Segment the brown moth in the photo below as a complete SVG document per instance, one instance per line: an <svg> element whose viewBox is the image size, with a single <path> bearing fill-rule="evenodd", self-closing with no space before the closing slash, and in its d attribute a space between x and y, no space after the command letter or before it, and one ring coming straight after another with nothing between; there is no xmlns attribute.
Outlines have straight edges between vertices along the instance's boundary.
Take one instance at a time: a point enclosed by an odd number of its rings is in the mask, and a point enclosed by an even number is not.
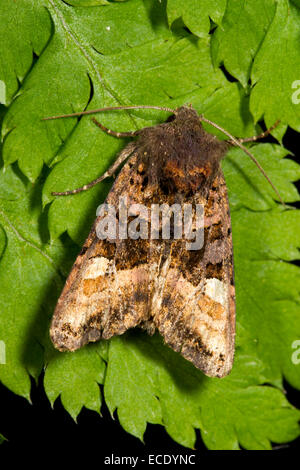
<svg viewBox="0 0 300 470"><path fill-rule="evenodd" d="M115 209L116 217L120 217L120 198L125 202L125 211L134 204L140 204L150 210L155 205L202 205L204 209L204 231L203 246L197 250L189 250L184 239L159 239L148 236L135 239L121 237L120 230L105 239L99 239L97 230L107 213L98 216L84 245L74 264L57 304L51 324L50 335L54 346L61 351L73 351L90 342L119 335L136 326L146 329L152 335L157 329L168 345L209 376L223 377L229 373L233 365L235 333L235 297L231 224L226 184L219 164L230 145L237 145L243 148L263 171L259 164L241 143L264 137L272 128L259 136L249 139L237 140L223 129L201 116L191 107L184 106L173 111L166 108L159 108L174 113L168 122L131 133L116 133L107 129L95 120L93 121L105 131L118 137L131 136L137 138L121 152L113 166L101 177L89 184L76 190L53 194L66 195L85 190L107 177L113 175L118 167L127 159L104 202ZM222 130L229 137L230 141L221 141L204 130L201 121L207 122Z"/></svg>

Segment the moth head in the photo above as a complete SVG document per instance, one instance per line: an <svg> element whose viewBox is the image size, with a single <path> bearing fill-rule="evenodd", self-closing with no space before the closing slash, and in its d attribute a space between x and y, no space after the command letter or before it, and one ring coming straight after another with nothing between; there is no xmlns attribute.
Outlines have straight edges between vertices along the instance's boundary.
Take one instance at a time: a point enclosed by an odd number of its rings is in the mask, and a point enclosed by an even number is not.
<svg viewBox="0 0 300 470"><path fill-rule="evenodd" d="M176 122L180 125L185 126L186 124L193 125L193 124L202 127L199 117L199 116L195 109L194 109L190 106L185 105L176 109L173 116L171 116L170 120L176 120Z"/></svg>

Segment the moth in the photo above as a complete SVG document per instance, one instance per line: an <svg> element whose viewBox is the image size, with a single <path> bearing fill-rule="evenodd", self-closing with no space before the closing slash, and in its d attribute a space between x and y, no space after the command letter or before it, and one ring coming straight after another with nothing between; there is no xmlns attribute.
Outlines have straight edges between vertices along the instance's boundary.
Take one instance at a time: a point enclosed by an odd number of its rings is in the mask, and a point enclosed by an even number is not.
<svg viewBox="0 0 300 470"><path fill-rule="evenodd" d="M230 371L233 365L235 334L235 296L231 224L226 185L220 164L230 145L240 146L254 160L273 187L277 191L259 164L243 143L265 137L275 126L256 137L238 140L216 124L201 116L190 106L182 106L175 110L167 108L151 107L172 113L167 122L133 132L121 133L110 130L94 119L93 120L102 130L117 137L134 137L133 141L127 145L104 175L79 189L52 193L57 196L71 195L88 189L102 180L115 174L116 170L123 165L105 201L106 207L114 207L117 220L120 219L120 200L126 201L125 209L139 204L150 210L155 205L192 207L192 218L197 204L203 206L203 242L200 249L189 250L183 238L164 239L155 237L123 238L120 234L120 230L105 239L98 236L98 229L108 212L98 215L87 239L73 266L57 304L50 327L50 336L55 347L62 351L74 351L90 342L121 335L131 328L138 326L153 334L157 329L166 343L210 377L225 377ZM204 130L202 122L210 123L228 136L230 140L221 140ZM149 106L105 108L99 110L145 108ZM71 115L89 114L95 110Z"/></svg>

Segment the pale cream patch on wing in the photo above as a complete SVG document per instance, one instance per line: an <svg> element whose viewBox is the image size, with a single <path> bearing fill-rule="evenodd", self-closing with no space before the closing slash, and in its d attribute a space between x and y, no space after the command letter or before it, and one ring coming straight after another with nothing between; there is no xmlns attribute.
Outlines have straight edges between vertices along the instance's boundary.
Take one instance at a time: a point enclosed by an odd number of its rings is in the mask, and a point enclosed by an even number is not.
<svg viewBox="0 0 300 470"><path fill-rule="evenodd" d="M87 267L84 274L84 279L95 279L99 277L100 276L104 276L107 270L108 264L109 266L109 261L107 258L103 257L96 257L87 261Z"/></svg>
<svg viewBox="0 0 300 470"><path fill-rule="evenodd" d="M205 295L206 295L216 302L220 303L224 308L226 308L228 303L228 289L226 284L218 279L214 278L210 278L212 279L207 279L205 285Z"/></svg>
<svg viewBox="0 0 300 470"><path fill-rule="evenodd" d="M96 311L102 311L105 315L113 306L118 307L119 311L127 308L126 298L127 300L137 292L146 289L148 281L148 274L147 265L141 265L128 270L118 271L117 279L109 266L106 272L106 276L101 275L97 277L88 279L84 278L78 287L78 294L76 299L77 311L82 311L85 316L92 314Z"/></svg>
<svg viewBox="0 0 300 470"><path fill-rule="evenodd" d="M88 268L79 284L75 290L69 293L68 299L68 303L65 303L61 322L70 324L74 329L78 329L87 322L90 317L95 314L101 312L104 324L113 304L116 303L119 309L125 305L126 297L129 298L136 291L143 290L147 291L148 277L148 272L147 265L141 265L132 269L118 272L118 283L113 275L111 266L106 258L91 258ZM119 288L120 294L115 295ZM97 264L95 260L101 260Z"/></svg>

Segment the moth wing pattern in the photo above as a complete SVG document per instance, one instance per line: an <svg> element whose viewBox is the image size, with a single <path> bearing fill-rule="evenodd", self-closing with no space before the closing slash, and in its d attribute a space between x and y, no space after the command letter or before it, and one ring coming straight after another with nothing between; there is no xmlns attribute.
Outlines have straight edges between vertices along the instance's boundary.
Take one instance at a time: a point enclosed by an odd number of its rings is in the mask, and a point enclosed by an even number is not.
<svg viewBox="0 0 300 470"><path fill-rule="evenodd" d="M95 341L101 338L107 339L115 335L119 335L142 322L146 324L149 314L149 300L150 292L148 256L148 240L117 239L113 241L108 239L99 239L96 232L97 226L102 217L98 216L84 245L73 266L55 310L50 329L50 335L53 343L57 349L73 351L91 341ZM140 203L143 192L144 176L137 171L138 155L134 153L123 167L106 199L106 203L118 207L120 197L126 196L128 204Z"/></svg>
<svg viewBox="0 0 300 470"><path fill-rule="evenodd" d="M232 367L234 351L235 321L235 297L231 227L226 185L221 169L215 178L206 200L196 193L193 197L193 202L203 203L205 208L204 219L204 247L198 251L188 251L184 240L173 242L170 246L169 253L160 272L160 284L164 286L161 296L153 307L153 321L167 344L182 355L209 376L223 377L229 373Z"/></svg>
<svg viewBox="0 0 300 470"><path fill-rule="evenodd" d="M129 328L140 326L147 329L151 335L157 328L167 344L209 376L223 377L229 373L233 362L235 327L235 309L232 244L229 208L226 185L219 163L228 149L228 144L218 140L203 129L197 113L191 108L183 107L178 109L175 118L169 122L140 130L138 143L120 172L105 202L117 208L122 197L126 198L127 207L138 204L151 208L153 204L165 205L201 204L204 208L204 246L196 251L187 249L186 239L153 239L149 237L142 239L125 238L98 239L97 228L102 219L98 216L86 242L73 267L57 305L51 324L50 336L57 349L74 351L89 342L122 334Z"/></svg>

